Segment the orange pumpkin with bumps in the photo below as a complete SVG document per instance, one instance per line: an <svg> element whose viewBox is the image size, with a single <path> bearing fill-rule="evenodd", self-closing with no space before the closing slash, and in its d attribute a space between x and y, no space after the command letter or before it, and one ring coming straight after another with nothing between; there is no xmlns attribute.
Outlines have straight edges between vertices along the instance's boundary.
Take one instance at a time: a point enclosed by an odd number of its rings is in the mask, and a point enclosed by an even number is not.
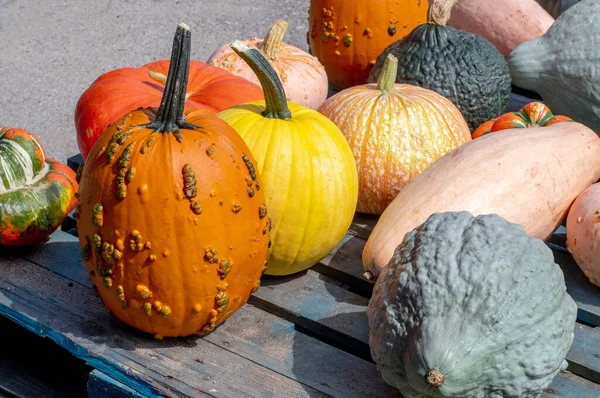
<svg viewBox="0 0 600 398"><path fill-rule="evenodd" d="M429 5L427 0L378 0L374 1L354 0L312 0L309 12L309 30L307 34L307 40L312 54L317 57L326 70L329 81L335 87L340 90L353 86L367 83L369 73L377 58L386 47L410 33L415 27L426 22Z"/></svg>
<svg viewBox="0 0 600 398"><path fill-rule="evenodd" d="M209 333L244 304L259 285L261 275L265 271L270 225L260 178L255 169L255 161L244 141L231 127L206 110L197 110L184 114L185 92L189 68L190 38L189 28L182 24L177 29L165 92L160 107L135 110L110 125L92 149L81 174L78 209L78 229L83 258L93 284L106 307L125 323L159 337Z"/></svg>

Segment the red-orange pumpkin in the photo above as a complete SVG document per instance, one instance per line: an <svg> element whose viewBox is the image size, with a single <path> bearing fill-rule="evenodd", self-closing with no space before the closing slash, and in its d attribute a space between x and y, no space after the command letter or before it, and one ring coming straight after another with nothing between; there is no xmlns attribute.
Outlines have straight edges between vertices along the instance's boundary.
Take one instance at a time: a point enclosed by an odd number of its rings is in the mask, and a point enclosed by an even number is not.
<svg viewBox="0 0 600 398"><path fill-rule="evenodd" d="M474 139L490 133L513 128L519 128L542 127L549 126L555 123L573 120L569 117L560 115L554 115L551 111L545 104L538 102L531 102L526 105L517 112L509 112L482 124L472 133L472 138Z"/></svg>
<svg viewBox="0 0 600 398"><path fill-rule="evenodd" d="M128 112L143 107L158 107L165 88L166 77L169 67L169 60L160 60L135 68L120 68L106 73L97 78L78 100L74 116L79 150L85 160L93 145L110 124ZM189 79L186 94L186 110L205 109L215 113L238 104L263 98L261 87L255 84L221 69L198 61L191 61Z"/></svg>
<svg viewBox="0 0 600 398"><path fill-rule="evenodd" d="M125 323L158 337L209 333L246 303L250 294L258 288L267 257L270 223L266 208L264 191L254 158L243 140L229 125L204 109L184 113L186 79L189 65L190 29L183 24L178 27L165 93L160 107L135 110L114 122L99 138L83 168L80 185L78 230L83 259L92 282L106 307Z"/></svg>

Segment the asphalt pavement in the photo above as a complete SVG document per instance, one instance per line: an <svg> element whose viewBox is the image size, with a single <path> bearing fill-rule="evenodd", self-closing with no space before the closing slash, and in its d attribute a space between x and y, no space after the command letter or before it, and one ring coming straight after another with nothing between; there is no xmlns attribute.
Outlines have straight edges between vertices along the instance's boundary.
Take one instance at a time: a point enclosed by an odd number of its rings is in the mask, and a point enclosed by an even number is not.
<svg viewBox="0 0 600 398"><path fill-rule="evenodd" d="M277 19L285 19L290 25L284 41L307 51L306 35L310 0L185 0L179 1L157 0L47 0L0 0L0 126L24 128L39 137L49 156L64 161L78 152L73 114L79 97L99 75L117 68L140 66L151 61L169 58L174 31L180 22L185 22L192 31L192 59L205 62L219 45L239 39L264 36L271 24Z"/></svg>

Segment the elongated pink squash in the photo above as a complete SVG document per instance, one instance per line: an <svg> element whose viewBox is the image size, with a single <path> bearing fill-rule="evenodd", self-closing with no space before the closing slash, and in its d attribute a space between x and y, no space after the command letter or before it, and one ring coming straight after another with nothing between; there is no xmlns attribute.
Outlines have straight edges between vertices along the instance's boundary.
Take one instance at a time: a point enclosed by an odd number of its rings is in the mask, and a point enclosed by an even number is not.
<svg viewBox="0 0 600 398"><path fill-rule="evenodd" d="M363 262L367 278L376 278L392 257L394 251L404 238L405 234L424 222L434 213L449 211L468 211L475 215L484 214L497 214L512 222L520 224L532 237L547 240L562 221L574 200L588 187L600 178L600 138L590 129L579 123L571 122L531 129L509 129L497 134L490 134L464 144L444 155L411 181L396 197L383 213L370 236L363 251Z"/></svg>
<svg viewBox="0 0 600 398"><path fill-rule="evenodd" d="M554 21L553 17L541 6L534 0L464 0L453 7L448 25L452 27L481 35L493 44L506 58L514 48L522 43L539 37L544 34Z"/></svg>
<svg viewBox="0 0 600 398"><path fill-rule="evenodd" d="M569 211L566 223L567 246L575 261L580 268L593 284L600 287L600 183L596 183L587 188L574 202Z"/></svg>

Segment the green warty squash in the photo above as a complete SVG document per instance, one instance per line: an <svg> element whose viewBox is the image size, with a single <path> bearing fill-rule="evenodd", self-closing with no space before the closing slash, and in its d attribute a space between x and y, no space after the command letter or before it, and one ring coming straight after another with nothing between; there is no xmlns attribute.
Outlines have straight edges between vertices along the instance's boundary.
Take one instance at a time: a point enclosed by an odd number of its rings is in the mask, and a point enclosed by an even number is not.
<svg viewBox="0 0 600 398"><path fill-rule="evenodd" d="M508 105L511 88L511 79L506 60L493 44L480 35L445 26L450 16L452 6L458 0L430 0L428 23L420 25L404 38L389 45L378 58L369 76L368 83L376 83L388 54L392 54L399 60L396 82L419 86L435 91L450 100L461 112L472 132L484 122L505 113Z"/></svg>
<svg viewBox="0 0 600 398"><path fill-rule="evenodd" d="M565 356L573 341L577 307L566 291L563 273L554 262L552 251L540 240L531 238L522 227L494 214L475 216L468 212L434 213L421 225L407 234L388 265L377 280L367 311L369 321L371 353L385 381L398 389L407 398L446 397L477 398L538 397L559 371L566 369Z"/></svg>

